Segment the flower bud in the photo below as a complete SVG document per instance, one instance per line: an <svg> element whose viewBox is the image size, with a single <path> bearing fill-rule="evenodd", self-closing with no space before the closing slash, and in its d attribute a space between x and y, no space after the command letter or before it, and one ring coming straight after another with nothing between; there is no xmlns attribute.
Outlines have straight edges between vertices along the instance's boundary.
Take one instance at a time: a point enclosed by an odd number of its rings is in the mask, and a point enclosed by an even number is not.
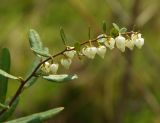
<svg viewBox="0 0 160 123"><path fill-rule="evenodd" d="M96 40L100 43L103 43L107 41L107 37L106 39L107 35L106 34L102 34L98 36L97 39L99 40Z"/></svg>
<svg viewBox="0 0 160 123"><path fill-rule="evenodd" d="M72 61L71 59L61 59L61 62L62 66L63 66L67 69L69 69L70 65L71 65Z"/></svg>
<svg viewBox="0 0 160 123"><path fill-rule="evenodd" d="M95 47L86 47L88 48L83 48L82 51L82 53L86 56L91 59L95 59L94 58L97 52L97 48Z"/></svg>
<svg viewBox="0 0 160 123"><path fill-rule="evenodd" d="M121 50L123 53L125 50L125 38L123 36L119 35L119 36L115 38L117 48Z"/></svg>
<svg viewBox="0 0 160 123"><path fill-rule="evenodd" d="M104 58L106 51L106 47L104 46L99 46L97 49L97 54L102 58Z"/></svg>
<svg viewBox="0 0 160 123"><path fill-rule="evenodd" d="M69 58L72 59L76 53L76 51L74 50L70 50L72 51L67 51L63 53Z"/></svg>
<svg viewBox="0 0 160 123"><path fill-rule="evenodd" d="M58 70L59 64L51 64L50 67L50 71L52 74L56 74Z"/></svg>
<svg viewBox="0 0 160 123"><path fill-rule="evenodd" d="M104 44L112 50L114 47L115 43L115 39L114 38L110 38L110 39L104 42Z"/></svg>

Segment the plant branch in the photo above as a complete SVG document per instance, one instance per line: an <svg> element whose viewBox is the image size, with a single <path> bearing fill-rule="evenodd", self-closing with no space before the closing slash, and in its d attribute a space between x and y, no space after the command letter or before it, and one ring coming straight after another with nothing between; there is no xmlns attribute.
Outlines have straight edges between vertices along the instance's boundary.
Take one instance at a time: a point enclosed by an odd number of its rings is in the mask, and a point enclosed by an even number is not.
<svg viewBox="0 0 160 123"><path fill-rule="evenodd" d="M56 54L51 56L52 57L49 57L38 64L29 76L28 76L24 81L22 77L22 81L16 92L9 103L9 107L11 107L13 103L17 98L18 97L20 96L21 92L22 92L25 85L32 77L34 77L37 71L41 66L41 65L50 60L56 57L64 54L64 52L68 51L75 50L75 48L72 48L70 49L67 48L62 51ZM93 42L97 42L97 40L104 38L110 38L110 36L106 36L104 37L103 35L102 37L93 39L92 40L88 40L80 44L81 46L89 43L91 42L95 43ZM0 115L1 115L6 111L8 110L6 109L2 109L4 110L0 111ZM126 32L126 34L132 34L136 32L130 31L132 32ZM125 34L121 34L124 35L125 35Z"/></svg>
<svg viewBox="0 0 160 123"><path fill-rule="evenodd" d="M51 60L51 59L61 55L63 55L64 52L73 50L76 48L68 49L66 47L66 49L54 55L53 56L46 59L38 64L30 75L22 82L21 83L16 92L9 103L9 107L11 107L13 103L16 99L21 93L25 84L34 76L35 76L35 75L37 71L41 66L43 64L47 61ZM105 38L107 37L102 37L98 38L91 40L91 42L95 42L99 39ZM1 115L6 111L8 110L6 109L2 109L4 110L0 111L0 115ZM88 41L86 41L82 43L79 45L84 45L90 42Z"/></svg>

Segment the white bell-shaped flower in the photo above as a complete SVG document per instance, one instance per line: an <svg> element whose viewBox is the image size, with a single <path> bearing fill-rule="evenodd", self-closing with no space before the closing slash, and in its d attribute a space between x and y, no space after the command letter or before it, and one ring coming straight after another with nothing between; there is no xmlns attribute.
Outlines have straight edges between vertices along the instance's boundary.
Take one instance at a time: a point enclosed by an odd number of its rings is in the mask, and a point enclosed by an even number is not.
<svg viewBox="0 0 160 123"><path fill-rule="evenodd" d="M131 50L133 50L134 46L134 42L135 44L134 40L130 39L127 39L126 42L126 47L127 47Z"/></svg>
<svg viewBox="0 0 160 123"><path fill-rule="evenodd" d="M144 39L142 38L138 38L137 40L136 38L135 45L140 49L144 44Z"/></svg>
<svg viewBox="0 0 160 123"><path fill-rule="evenodd" d="M114 48L115 44L115 39L113 38L109 38L108 40L104 42L105 45L112 50Z"/></svg>
<svg viewBox="0 0 160 123"><path fill-rule="evenodd" d="M52 74L56 74L58 70L59 64L55 63L53 64L51 64L50 67L50 71Z"/></svg>
<svg viewBox="0 0 160 123"><path fill-rule="evenodd" d="M70 50L72 51L67 51L63 53L69 58L72 59L76 53L76 51L74 50Z"/></svg>
<svg viewBox="0 0 160 123"><path fill-rule="evenodd" d="M119 36L115 38L117 48L121 50L123 53L125 50L125 41L126 39L121 35L119 35Z"/></svg>
<svg viewBox="0 0 160 123"><path fill-rule="evenodd" d="M134 43L135 43L136 46L140 49L144 44L144 38L142 38L140 32L138 35L137 33L137 38Z"/></svg>
<svg viewBox="0 0 160 123"><path fill-rule="evenodd" d="M97 48L93 46L91 47L83 48L82 51L82 53L86 56L91 59L95 59L94 58L97 52Z"/></svg>
<svg viewBox="0 0 160 123"><path fill-rule="evenodd" d="M104 58L106 51L106 47L104 46L99 46L97 49L97 54L102 58Z"/></svg>
<svg viewBox="0 0 160 123"><path fill-rule="evenodd" d="M66 59L62 58L61 61L62 66L63 66L67 69L69 69L70 65L71 65L72 61L71 59Z"/></svg>
<svg viewBox="0 0 160 123"><path fill-rule="evenodd" d="M97 39L99 40L96 40L100 43L103 43L107 41L107 35L106 34L102 34L98 36Z"/></svg>

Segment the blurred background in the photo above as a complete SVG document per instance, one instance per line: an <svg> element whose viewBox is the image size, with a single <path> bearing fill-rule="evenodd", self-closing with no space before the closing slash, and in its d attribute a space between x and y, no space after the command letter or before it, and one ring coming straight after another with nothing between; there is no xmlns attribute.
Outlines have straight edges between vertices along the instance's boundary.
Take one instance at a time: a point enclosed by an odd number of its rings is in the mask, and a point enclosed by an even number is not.
<svg viewBox="0 0 160 123"><path fill-rule="evenodd" d="M59 51L64 49L64 47L59 34L59 27L63 26L69 40L67 44L72 45L77 41L82 42L88 40L88 26L90 26L92 30L91 36L93 38L102 33L102 21L106 20L108 31L112 26L113 21L122 27L125 26L131 31L134 27L143 34L145 41L144 47L139 51L136 47L131 53L128 49L125 53L121 53L119 50L115 49L111 51L108 49L104 60L98 56L93 60L89 60L84 57L81 61L76 57L73 62L70 69L66 70L61 67L58 73L75 73L80 77L72 82L57 84L48 82L44 80L40 79L30 88L23 92L20 103L12 118L20 117L52 108L62 106L66 107L64 111L45 123L160 123L160 81L159 77L160 71L160 16L159 12L160 8L160 0L0 0L0 48L7 47L11 50L12 62L11 74L24 77L28 69L32 64L35 58L34 54L30 50L27 33L30 28L33 28L38 31L45 46L49 47L51 53L55 54ZM8 97L12 96L16 90L19 84L15 81L10 81L9 88Z"/></svg>

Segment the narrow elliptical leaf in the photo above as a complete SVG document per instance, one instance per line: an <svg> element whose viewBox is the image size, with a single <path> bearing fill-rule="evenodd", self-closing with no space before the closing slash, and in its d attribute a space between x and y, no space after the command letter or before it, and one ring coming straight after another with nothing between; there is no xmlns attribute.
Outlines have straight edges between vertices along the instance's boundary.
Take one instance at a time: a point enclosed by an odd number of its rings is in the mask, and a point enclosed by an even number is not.
<svg viewBox="0 0 160 123"><path fill-rule="evenodd" d="M113 23L113 27L118 31L120 31L120 30L119 26L115 23Z"/></svg>
<svg viewBox="0 0 160 123"><path fill-rule="evenodd" d="M32 49L42 49L43 46L39 35L38 32L33 29L30 29L29 32L29 39L30 45Z"/></svg>
<svg viewBox="0 0 160 123"><path fill-rule="evenodd" d="M79 77L76 75L71 75L63 74L61 75L55 75L43 76L43 79L45 79L52 82L65 82L76 79Z"/></svg>
<svg viewBox="0 0 160 123"><path fill-rule="evenodd" d="M43 44L42 43L39 35L38 32L34 31L36 30L30 29L29 32L29 40L31 49L37 56L42 57L40 56L48 57L52 56L49 54L49 52L48 48L44 47L46 48L43 48Z"/></svg>
<svg viewBox="0 0 160 123"><path fill-rule="evenodd" d="M0 68L4 70L5 71L10 72L10 53L8 49L7 48L3 48L0 54ZM0 103L4 104L4 103L6 99L7 90L8 86L8 78L5 76L3 75L6 73L0 70L1 74L0 72L1 76L0 74Z"/></svg>
<svg viewBox="0 0 160 123"><path fill-rule="evenodd" d="M19 78L10 74L6 72L1 69L0 70L0 75L1 75L8 78L18 80Z"/></svg>
<svg viewBox="0 0 160 123"><path fill-rule="evenodd" d="M62 27L60 27L60 32L61 38L63 42L63 43L66 47L66 43L67 41L66 36Z"/></svg>
<svg viewBox="0 0 160 123"><path fill-rule="evenodd" d="M49 119L56 115L64 109L63 107L59 107L61 108L57 108L51 109L47 111L39 113L34 114L24 117L14 120L6 122L7 123L41 123L48 119Z"/></svg>
<svg viewBox="0 0 160 123"><path fill-rule="evenodd" d="M3 105L5 104L0 103L0 108L3 109L8 109L10 107L7 105Z"/></svg>

